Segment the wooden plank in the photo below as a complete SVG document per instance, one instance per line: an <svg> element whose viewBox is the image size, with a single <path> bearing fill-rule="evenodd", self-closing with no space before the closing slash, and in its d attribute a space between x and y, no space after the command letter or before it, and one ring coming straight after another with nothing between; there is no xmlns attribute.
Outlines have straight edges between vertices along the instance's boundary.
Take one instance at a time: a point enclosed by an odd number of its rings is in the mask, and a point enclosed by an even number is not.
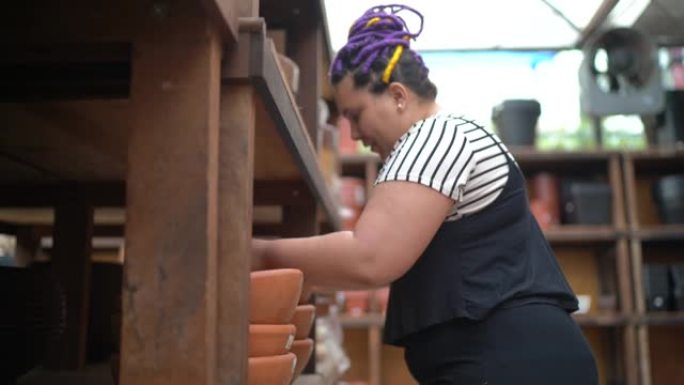
<svg viewBox="0 0 684 385"><path fill-rule="evenodd" d="M628 155L623 155L623 179L625 192L626 202L628 208L627 213L627 219L629 230L638 230L639 228L638 208L637 203L636 180L634 162L634 158Z"/></svg>
<svg viewBox="0 0 684 385"><path fill-rule="evenodd" d="M304 125L307 129L310 138L317 138L318 132L318 104L321 94L320 78L323 71L319 57L322 53L324 41L322 31L321 12L318 1L308 1L308 6L302 8L298 22L291 26L288 30L287 53L299 67L300 72L302 75L297 96L298 105L301 106L301 113Z"/></svg>
<svg viewBox="0 0 684 385"><path fill-rule="evenodd" d="M609 160L608 167L608 178L612 194L612 211L613 215L612 222L617 229L622 231L626 229L626 211L624 195L624 182L622 178L621 157L617 154L612 154Z"/></svg>
<svg viewBox="0 0 684 385"><path fill-rule="evenodd" d="M71 188L69 185L61 184L46 184L24 184L0 185L0 207L11 207L15 208L24 207L53 207L57 202L59 196ZM79 188L83 190L87 194L92 205L100 207L108 206L113 207L121 207L125 206L125 186L123 182L102 182L98 183L81 184Z"/></svg>
<svg viewBox="0 0 684 385"><path fill-rule="evenodd" d="M649 339L649 331L647 326L642 325L637 327L637 334L639 350L638 351L639 372L640 376L640 385L652 385L651 368L651 358Z"/></svg>
<svg viewBox="0 0 684 385"><path fill-rule="evenodd" d="M216 385L217 315L217 288L216 275L218 240L218 206L216 189L218 181L220 67L222 44L219 32L212 27L197 4L190 2L174 2L173 15L148 23L135 44L131 104L133 109L128 152L126 241L126 265L123 289L123 317L120 383L124 385L149 384L185 384Z"/></svg>
<svg viewBox="0 0 684 385"><path fill-rule="evenodd" d="M66 302L66 320L65 329L56 346L55 351L51 352L48 362L48 366L55 369L67 369L76 370L84 367L86 356L86 344L87 338L90 290L91 252L91 242L93 222L93 209L84 193L77 188L73 188L70 192L62 195L55 209L54 244L52 252L52 264L60 284L64 291Z"/></svg>
<svg viewBox="0 0 684 385"><path fill-rule="evenodd" d="M632 272L632 278L634 297L634 307L636 315L640 316L644 314L646 310L644 295L645 296L643 284L643 275L642 271L643 267L643 254L641 242L637 239L630 239L630 249Z"/></svg>
<svg viewBox="0 0 684 385"><path fill-rule="evenodd" d="M266 115L257 112L257 118L268 116L279 135L280 141L279 147L273 139L267 139L271 142L260 142L264 136L256 133L257 151L266 143L275 144L268 148L273 159L282 159L276 156L287 153L290 162L280 161L280 169L289 168L288 164L294 165L322 207L334 229L339 229L341 223L336 206L328 190L319 167L315 150L292 94L288 88L278 64L273 44L265 36L265 27L261 18L256 20L244 20L245 24L244 33L250 36L251 47L249 51L250 61L248 79L243 78L244 74L233 70L224 63L224 82L233 83L249 80L253 82L259 95L258 102L263 104ZM263 157L256 153L255 176L259 179L264 179L265 175L261 175L258 163ZM287 175L274 175L280 179L292 179L288 170ZM262 126L258 122L257 129ZM274 167L269 169L278 170Z"/></svg>
<svg viewBox="0 0 684 385"><path fill-rule="evenodd" d="M627 314L631 314L634 309L634 301L631 280L630 262L628 241L625 239L620 239L616 245L616 256L615 265L618 286L619 304L621 311Z"/></svg>
<svg viewBox="0 0 684 385"><path fill-rule="evenodd" d="M615 7L619 0L603 0L596 12L579 35L579 37L575 45L577 48L581 48L587 43L594 33L602 27L608 16Z"/></svg>
<svg viewBox="0 0 684 385"><path fill-rule="evenodd" d="M252 228L248 225L252 222L254 158L254 132L256 123L255 92L251 85L232 85L222 87L221 101L219 141L220 145L218 189L219 198L218 237L218 262L217 266L218 286L217 379L217 384L247 384L247 347L249 303L249 273L251 269L251 246ZM239 54L238 50L227 54Z"/></svg>
<svg viewBox="0 0 684 385"><path fill-rule="evenodd" d="M368 331L369 367L369 385L381 385L382 383L382 327L375 325L371 325Z"/></svg>
<svg viewBox="0 0 684 385"><path fill-rule="evenodd" d="M67 0L56 2L37 0L26 0L19 2L5 3L0 18L0 42L5 43L21 42L36 43L50 41L57 42L79 42L126 41L130 39L135 28L141 17L149 15L154 12L151 2L121 1L114 3L101 0Z"/></svg>
<svg viewBox="0 0 684 385"><path fill-rule="evenodd" d="M0 101L4 102L79 99L127 98L129 94L131 50L130 43L124 42L79 43L67 43L1 44L0 48L4 54L0 60Z"/></svg>
<svg viewBox="0 0 684 385"><path fill-rule="evenodd" d="M624 348L624 368L626 385L639 385L639 373L638 350L637 333L636 328L632 325L627 325L622 332L622 345Z"/></svg>
<svg viewBox="0 0 684 385"><path fill-rule="evenodd" d="M209 16L219 28L223 37L225 42L237 43L239 27L239 17L254 17L258 16L259 0L201 0L208 12Z"/></svg>
<svg viewBox="0 0 684 385"><path fill-rule="evenodd" d="M62 180L97 181L122 180L125 174L126 160L126 142L128 122L128 102L120 100L100 100L98 101L84 101L10 104L0 103L0 116L6 124L0 132L0 163L10 162L23 166L0 176L0 181L17 182L53 182Z"/></svg>

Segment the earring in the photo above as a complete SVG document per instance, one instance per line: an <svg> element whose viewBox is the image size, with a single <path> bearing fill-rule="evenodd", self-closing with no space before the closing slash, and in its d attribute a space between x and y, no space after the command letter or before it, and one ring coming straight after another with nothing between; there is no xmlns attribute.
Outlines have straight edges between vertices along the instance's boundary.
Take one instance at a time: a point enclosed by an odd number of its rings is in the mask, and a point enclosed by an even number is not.
<svg viewBox="0 0 684 385"><path fill-rule="evenodd" d="M400 104L397 105L397 107L399 111L403 111L404 107L404 105L400 103Z"/></svg>

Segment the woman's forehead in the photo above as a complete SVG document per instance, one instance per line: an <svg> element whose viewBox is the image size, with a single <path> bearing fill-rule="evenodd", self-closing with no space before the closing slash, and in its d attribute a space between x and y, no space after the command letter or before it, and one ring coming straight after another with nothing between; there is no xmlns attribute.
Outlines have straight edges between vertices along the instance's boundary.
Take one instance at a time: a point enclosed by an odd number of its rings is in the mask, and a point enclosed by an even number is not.
<svg viewBox="0 0 684 385"><path fill-rule="evenodd" d="M368 97L368 91L364 88L359 88L355 87L351 76L345 76L334 88L334 93L337 105L341 112L347 109L357 108L358 106L363 104Z"/></svg>

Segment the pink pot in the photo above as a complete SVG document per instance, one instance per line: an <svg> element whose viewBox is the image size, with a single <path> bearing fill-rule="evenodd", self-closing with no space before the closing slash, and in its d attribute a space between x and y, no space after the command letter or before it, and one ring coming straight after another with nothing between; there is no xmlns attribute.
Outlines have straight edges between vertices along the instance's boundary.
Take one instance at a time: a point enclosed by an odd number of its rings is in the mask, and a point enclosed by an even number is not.
<svg viewBox="0 0 684 385"><path fill-rule="evenodd" d="M301 271L296 269L277 269L252 272L250 275L250 311L249 318L250 324L286 324L290 323L301 294L303 282L303 275Z"/></svg>

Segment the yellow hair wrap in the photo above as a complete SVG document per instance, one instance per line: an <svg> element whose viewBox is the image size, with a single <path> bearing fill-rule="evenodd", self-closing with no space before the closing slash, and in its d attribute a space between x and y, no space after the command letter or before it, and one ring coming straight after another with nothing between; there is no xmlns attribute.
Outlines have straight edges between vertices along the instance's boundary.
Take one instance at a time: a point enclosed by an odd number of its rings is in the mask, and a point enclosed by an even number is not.
<svg viewBox="0 0 684 385"><path fill-rule="evenodd" d="M383 83L389 83L390 78L392 73L398 62L404 49L402 45L399 45L395 50L383 74L382 79ZM403 39L408 41L410 38L410 36L404 36Z"/></svg>
<svg viewBox="0 0 684 385"><path fill-rule="evenodd" d="M379 22L382 19L379 17L374 17L367 22L366 27L366 28L371 26Z"/></svg>

